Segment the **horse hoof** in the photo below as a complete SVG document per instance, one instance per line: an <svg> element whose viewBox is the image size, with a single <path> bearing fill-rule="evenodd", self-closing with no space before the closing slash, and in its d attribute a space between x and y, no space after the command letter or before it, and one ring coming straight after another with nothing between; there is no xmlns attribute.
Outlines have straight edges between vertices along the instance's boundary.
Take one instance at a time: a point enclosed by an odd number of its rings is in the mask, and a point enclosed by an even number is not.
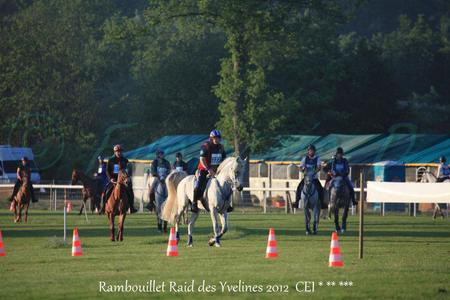
<svg viewBox="0 0 450 300"><path fill-rule="evenodd" d="M216 243L215 241L214 246L218 248L221 247L221 244L217 242Z"/></svg>
<svg viewBox="0 0 450 300"><path fill-rule="evenodd" d="M209 242L208 240L208 245L211 246L213 246L215 243L215 239L214 238L210 238Z"/></svg>

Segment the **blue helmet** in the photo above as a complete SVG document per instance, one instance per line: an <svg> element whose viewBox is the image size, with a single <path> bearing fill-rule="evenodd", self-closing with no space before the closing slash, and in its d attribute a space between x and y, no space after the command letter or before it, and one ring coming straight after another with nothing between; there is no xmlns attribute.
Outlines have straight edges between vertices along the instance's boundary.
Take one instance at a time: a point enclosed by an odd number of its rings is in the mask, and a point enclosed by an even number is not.
<svg viewBox="0 0 450 300"><path fill-rule="evenodd" d="M158 148L156 151L156 155L158 155L163 154L164 156L164 151L162 149Z"/></svg>
<svg viewBox="0 0 450 300"><path fill-rule="evenodd" d="M216 137L221 138L221 132L219 130L215 129L211 131L210 134L211 139L212 137Z"/></svg>

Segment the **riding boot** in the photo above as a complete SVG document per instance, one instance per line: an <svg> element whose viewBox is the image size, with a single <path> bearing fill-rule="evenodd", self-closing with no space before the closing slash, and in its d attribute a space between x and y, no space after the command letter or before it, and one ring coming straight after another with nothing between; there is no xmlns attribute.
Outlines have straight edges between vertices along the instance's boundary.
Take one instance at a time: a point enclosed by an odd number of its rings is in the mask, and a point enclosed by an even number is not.
<svg viewBox="0 0 450 300"><path fill-rule="evenodd" d="M316 235L318 231L318 223L316 222L314 222L313 227L313 234Z"/></svg>
<svg viewBox="0 0 450 300"><path fill-rule="evenodd" d="M168 224L167 221L162 221L164 222L163 227L163 232L166 233L167 233Z"/></svg>
<svg viewBox="0 0 450 300"><path fill-rule="evenodd" d="M227 211L228 213L233 211L234 209L234 208L231 204L227 209Z"/></svg>
<svg viewBox="0 0 450 300"><path fill-rule="evenodd" d="M197 186L194 190L194 195L193 199L194 198L191 205L191 212L196 213L200 212L199 211L198 206L198 202L197 202L199 198L198 193L199 195L199 189Z"/></svg>
<svg viewBox="0 0 450 300"><path fill-rule="evenodd" d="M146 207L150 212L154 210L155 208L156 199L154 190L152 189L149 194L149 202Z"/></svg>
<svg viewBox="0 0 450 300"><path fill-rule="evenodd" d="M132 214L137 212L137 210L134 206L134 197L132 198L130 198L130 213Z"/></svg>

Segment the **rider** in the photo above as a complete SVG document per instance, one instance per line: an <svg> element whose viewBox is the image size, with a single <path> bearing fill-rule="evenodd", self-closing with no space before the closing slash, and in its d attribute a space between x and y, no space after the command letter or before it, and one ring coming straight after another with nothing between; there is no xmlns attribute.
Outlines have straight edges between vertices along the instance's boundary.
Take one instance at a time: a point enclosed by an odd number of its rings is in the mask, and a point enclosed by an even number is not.
<svg viewBox="0 0 450 300"><path fill-rule="evenodd" d="M183 160L182 154L179 152L177 153L176 154L176 161L173 163L172 168L173 169L179 171L183 171L187 172L188 170L188 166L186 162L184 161Z"/></svg>
<svg viewBox="0 0 450 300"><path fill-rule="evenodd" d="M104 191L102 195L102 212L104 212L106 202L109 197L110 196L114 186L113 183L117 182L119 170L127 170L128 166L128 160L122 154L123 149L121 145L118 144L113 147L114 152L114 156L111 157L108 161L106 170L106 174L110 182L106 186ZM130 205L130 212L134 213L138 211L134 208L134 194L132 186L131 179L127 186L127 192L129 197Z"/></svg>
<svg viewBox="0 0 450 300"><path fill-rule="evenodd" d="M198 180L195 186L194 191L194 197L191 209L193 213L194 212L198 212L198 206L197 202L198 200L202 201L204 207L207 208L207 206L203 201L203 194L207 184L208 180L207 176L212 177L214 176L220 163L226 158L226 153L223 145L220 143L221 135L220 131L215 129L210 132L209 141L205 143L201 146L200 157L198 168L199 173Z"/></svg>
<svg viewBox="0 0 450 300"><path fill-rule="evenodd" d="M22 183L22 180L23 174L26 174L29 179L30 186L30 190L31 198L32 202L36 202L38 201L35 197L34 193L34 189L31 180L31 167L29 163L28 157L25 156L21 158L21 163L18 167L16 173L17 180L16 181L13 191L13 193L10 199L10 202L12 202L17 194Z"/></svg>
<svg viewBox="0 0 450 300"><path fill-rule="evenodd" d="M353 185L348 176L350 171L349 166L348 160L342 156L344 155L343 147L338 147L335 154L334 158L331 163L331 167L329 172L331 176L331 178L335 178L337 176L342 176L350 191L350 196L353 204L356 205L356 201L355 196L354 189ZM330 183L329 188L331 185Z"/></svg>
<svg viewBox="0 0 450 300"><path fill-rule="evenodd" d="M98 161L98 166L96 174L95 172L95 177L99 180L100 190L100 191L104 191L109 181L106 172L106 164L104 161L103 157L101 155L97 157ZM103 198L103 194L102 192L102 196Z"/></svg>
<svg viewBox="0 0 450 300"><path fill-rule="evenodd" d="M440 163L438 169L437 178L436 182L443 182L448 179L450 179L450 167L447 163L446 158L445 156L441 156L440 159Z"/></svg>
<svg viewBox="0 0 450 300"><path fill-rule="evenodd" d="M150 209L155 202L155 189L158 183L160 182L164 182L165 179L169 173L171 169L171 166L169 162L164 158L165 152L161 149L157 149L156 152L156 159L153 160L151 166L151 174L154 178L154 179L150 188L150 200L148 208Z"/></svg>
<svg viewBox="0 0 450 300"><path fill-rule="evenodd" d="M320 202L323 203L323 188L318 178L317 173L321 170L321 166L320 157L316 155L316 150L315 146L311 144L307 149L307 154L302 160L300 164L300 171L304 172L308 170L309 171L317 172L314 174L314 182L316 186L318 193ZM304 184L304 180L303 178L297 188L296 194L296 198L295 207L298 207L299 202L301 198L301 192L303 188Z"/></svg>

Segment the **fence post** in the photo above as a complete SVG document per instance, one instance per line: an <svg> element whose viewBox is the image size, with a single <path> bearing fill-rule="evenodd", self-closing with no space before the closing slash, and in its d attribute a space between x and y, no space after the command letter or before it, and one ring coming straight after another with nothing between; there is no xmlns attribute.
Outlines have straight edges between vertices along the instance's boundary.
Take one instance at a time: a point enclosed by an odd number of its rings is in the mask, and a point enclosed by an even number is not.
<svg viewBox="0 0 450 300"><path fill-rule="evenodd" d="M364 179L364 175L363 171L361 171L360 176L360 191L359 212L359 258L362 259L363 257L363 241L364 233L363 235L364 227Z"/></svg>
<svg viewBox="0 0 450 300"><path fill-rule="evenodd" d="M266 197L266 185L264 181L262 182L263 188L263 213L265 214L267 212Z"/></svg>
<svg viewBox="0 0 450 300"><path fill-rule="evenodd" d="M55 189L54 194L54 209L56 213L57 210L57 189Z"/></svg>
<svg viewBox="0 0 450 300"><path fill-rule="evenodd" d="M64 212L64 242L66 241L66 237L67 223L67 191L68 190L64 189L64 210L63 208Z"/></svg>

